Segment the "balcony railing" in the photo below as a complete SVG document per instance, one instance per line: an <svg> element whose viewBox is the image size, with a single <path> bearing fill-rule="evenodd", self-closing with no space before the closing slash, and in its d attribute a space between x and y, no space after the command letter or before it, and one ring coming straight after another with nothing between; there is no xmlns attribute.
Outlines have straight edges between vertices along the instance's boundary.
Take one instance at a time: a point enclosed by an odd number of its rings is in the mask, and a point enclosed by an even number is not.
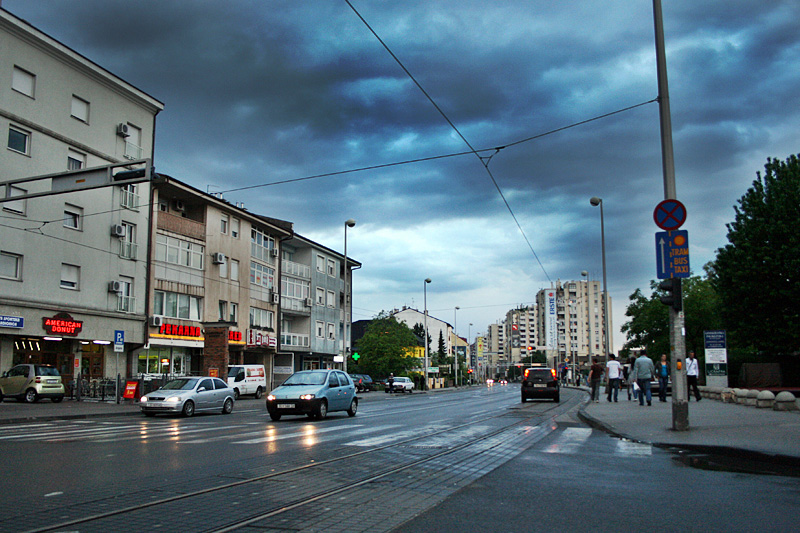
<svg viewBox="0 0 800 533"><path fill-rule="evenodd" d="M131 209L135 209L139 208L140 204L140 199L139 195L129 190L123 189L121 190L120 205L123 207Z"/></svg>
<svg viewBox="0 0 800 533"><path fill-rule="evenodd" d="M306 265L287 260L282 260L282 268L283 274L290 275L297 277L303 278L310 279L311 276L310 271L310 267Z"/></svg>
<svg viewBox="0 0 800 533"><path fill-rule="evenodd" d="M138 248L138 244L129 241L121 240L120 243L120 247L119 256L123 258L135 260L137 257Z"/></svg>
<svg viewBox="0 0 800 533"><path fill-rule="evenodd" d="M142 148L129 141L125 141L125 147L124 158L132 160L137 160L142 158Z"/></svg>
<svg viewBox="0 0 800 533"><path fill-rule="evenodd" d="M135 297L131 296L119 295L117 303L117 311L131 313L135 312Z"/></svg>
<svg viewBox="0 0 800 533"><path fill-rule="evenodd" d="M308 334L282 333L281 336L281 345L284 347L309 347L310 340L310 336Z"/></svg>
<svg viewBox="0 0 800 533"><path fill-rule="evenodd" d="M281 295L281 310L284 311L297 312L305 314L310 314L312 306L306 305L306 299L300 299Z"/></svg>

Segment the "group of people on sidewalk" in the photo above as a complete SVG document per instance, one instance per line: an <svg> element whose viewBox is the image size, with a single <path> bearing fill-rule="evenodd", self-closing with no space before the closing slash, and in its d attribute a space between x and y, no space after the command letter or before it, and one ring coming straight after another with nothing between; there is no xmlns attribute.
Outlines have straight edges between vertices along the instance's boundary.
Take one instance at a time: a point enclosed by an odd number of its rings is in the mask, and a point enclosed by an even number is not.
<svg viewBox="0 0 800 533"><path fill-rule="evenodd" d="M604 375L606 379L606 395L609 402L617 402L621 383L623 378L627 384L628 401L638 399L640 407L644 405L645 399L648 406L652 405L651 381L655 376L659 384L658 393L660 402L666 402L667 391L670 381L670 368L666 354L662 354L660 361L656 366L643 350L637 358L631 357L626 365L622 365L613 353L609 355L609 359L604 368L595 356L589 374L589 381L591 389L591 400L599 403L599 392L601 380ZM686 362L687 382L689 393L693 392L697 401L701 400L698 384L699 366L694 352L690 351Z"/></svg>

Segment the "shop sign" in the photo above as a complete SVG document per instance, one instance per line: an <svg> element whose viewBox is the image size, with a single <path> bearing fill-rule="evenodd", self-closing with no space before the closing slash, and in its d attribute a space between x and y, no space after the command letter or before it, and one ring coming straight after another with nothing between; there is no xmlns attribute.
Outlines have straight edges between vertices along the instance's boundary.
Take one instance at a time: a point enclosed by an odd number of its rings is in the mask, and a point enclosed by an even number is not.
<svg viewBox="0 0 800 533"><path fill-rule="evenodd" d="M228 339L229 341L240 342L242 341L242 332L238 331L234 331L230 330L228 335Z"/></svg>
<svg viewBox="0 0 800 533"><path fill-rule="evenodd" d="M254 329L247 329L247 346L258 346L277 347L277 339L267 333Z"/></svg>
<svg viewBox="0 0 800 533"><path fill-rule="evenodd" d="M24 328L24 318L22 317L12 316L0 315L0 327L17 328Z"/></svg>
<svg viewBox="0 0 800 533"><path fill-rule="evenodd" d="M202 329L197 326L189 326L165 323L160 326L159 331L160 334L165 335L202 338Z"/></svg>
<svg viewBox="0 0 800 533"><path fill-rule="evenodd" d="M43 327L48 335L71 336L77 336L82 330L83 321L74 320L68 313L59 313L52 317L43 317Z"/></svg>

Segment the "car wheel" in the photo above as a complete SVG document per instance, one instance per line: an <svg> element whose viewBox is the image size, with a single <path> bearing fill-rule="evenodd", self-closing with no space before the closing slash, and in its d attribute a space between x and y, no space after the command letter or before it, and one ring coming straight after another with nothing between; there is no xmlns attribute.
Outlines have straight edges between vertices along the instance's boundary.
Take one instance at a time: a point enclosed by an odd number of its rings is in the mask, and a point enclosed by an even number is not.
<svg viewBox="0 0 800 533"><path fill-rule="evenodd" d="M525 403L526 402L526 398L523 394L521 397L521 403Z"/></svg>
<svg viewBox="0 0 800 533"><path fill-rule="evenodd" d="M188 417L194 416L193 415L195 411L195 407L194 403L190 400L189 400L187 401L186 401L182 410L182 412L183 416Z"/></svg>
<svg viewBox="0 0 800 533"><path fill-rule="evenodd" d="M230 414L233 410L234 402L231 398L227 398L224 403L222 411L223 414Z"/></svg>
<svg viewBox="0 0 800 533"><path fill-rule="evenodd" d="M316 416L318 419L322 419L326 418L328 411L328 407L327 403L325 400L321 401L317 409Z"/></svg>
<svg viewBox="0 0 800 533"><path fill-rule="evenodd" d="M54 397L50 400L54 403L59 403L63 400L63 396L57 396L59 397Z"/></svg>
<svg viewBox="0 0 800 533"><path fill-rule="evenodd" d="M235 388L234 391L234 397L237 401L239 399L240 395L239 389L237 388Z"/></svg>
<svg viewBox="0 0 800 533"><path fill-rule="evenodd" d="M25 393L24 397L24 401L27 403L34 403L38 400L38 396L35 390L33 389L28 389Z"/></svg>
<svg viewBox="0 0 800 533"><path fill-rule="evenodd" d="M347 413L350 417L354 417L357 413L358 406L358 402L355 398L351 403L350 407L347 411Z"/></svg>
<svg viewBox="0 0 800 533"><path fill-rule="evenodd" d="M277 413L270 413L269 415L272 421L278 421L281 419L281 415Z"/></svg>
<svg viewBox="0 0 800 533"><path fill-rule="evenodd" d="M255 399L259 399L262 397L263 391L261 387L258 387L255 393Z"/></svg>

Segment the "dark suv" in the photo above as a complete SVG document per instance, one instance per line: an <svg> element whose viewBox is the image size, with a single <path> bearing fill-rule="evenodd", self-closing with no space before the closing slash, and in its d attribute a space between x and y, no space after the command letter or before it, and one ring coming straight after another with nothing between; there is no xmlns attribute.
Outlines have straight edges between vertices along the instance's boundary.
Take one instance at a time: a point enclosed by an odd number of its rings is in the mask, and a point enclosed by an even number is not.
<svg viewBox="0 0 800 533"><path fill-rule="evenodd" d="M529 368L525 370L521 387L521 402L525 403L527 399L540 398L551 399L555 402L560 402L560 386L554 369L540 367L542 368Z"/></svg>

